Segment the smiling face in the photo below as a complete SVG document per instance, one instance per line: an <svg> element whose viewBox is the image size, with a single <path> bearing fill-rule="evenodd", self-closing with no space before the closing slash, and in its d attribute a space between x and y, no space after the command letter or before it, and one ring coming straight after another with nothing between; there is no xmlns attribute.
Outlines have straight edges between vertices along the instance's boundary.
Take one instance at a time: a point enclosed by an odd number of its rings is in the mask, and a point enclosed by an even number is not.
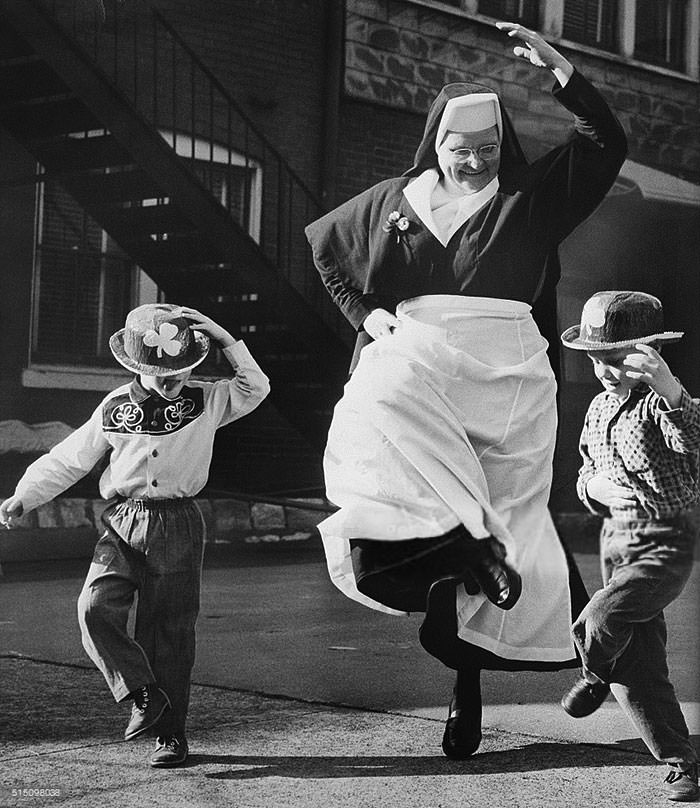
<svg viewBox="0 0 700 808"><path fill-rule="evenodd" d="M625 361L628 356L637 352L633 349L624 349L604 351L591 351L587 353L592 362L595 375L601 383L605 390L621 398L625 398L631 390L639 384L639 380L631 378L626 375Z"/></svg>
<svg viewBox="0 0 700 808"><path fill-rule="evenodd" d="M144 389L152 391L164 399L171 400L177 399L191 375L191 369L175 375L167 376L151 376L140 374L140 382Z"/></svg>
<svg viewBox="0 0 700 808"><path fill-rule="evenodd" d="M493 126L483 130L468 133L448 132L437 151L438 163L443 174L445 186L449 193L462 195L476 193L482 189L497 176L500 163L500 145L497 126Z"/></svg>

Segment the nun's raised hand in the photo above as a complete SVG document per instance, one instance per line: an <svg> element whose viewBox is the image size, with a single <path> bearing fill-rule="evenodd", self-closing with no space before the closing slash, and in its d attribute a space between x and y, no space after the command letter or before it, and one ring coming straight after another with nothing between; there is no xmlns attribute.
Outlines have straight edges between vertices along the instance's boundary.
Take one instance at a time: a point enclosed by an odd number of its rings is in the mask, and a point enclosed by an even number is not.
<svg viewBox="0 0 700 808"><path fill-rule="evenodd" d="M399 322L395 315L381 308L376 308L366 318L363 323L364 330L375 340L385 337L390 336Z"/></svg>
<svg viewBox="0 0 700 808"><path fill-rule="evenodd" d="M507 22L499 22L495 24L499 30L506 32L509 37L519 39L523 43L514 47L513 51L516 56L527 60L536 67L562 72L567 80L573 71L573 66L554 48L550 45L535 31L526 28L520 24Z"/></svg>

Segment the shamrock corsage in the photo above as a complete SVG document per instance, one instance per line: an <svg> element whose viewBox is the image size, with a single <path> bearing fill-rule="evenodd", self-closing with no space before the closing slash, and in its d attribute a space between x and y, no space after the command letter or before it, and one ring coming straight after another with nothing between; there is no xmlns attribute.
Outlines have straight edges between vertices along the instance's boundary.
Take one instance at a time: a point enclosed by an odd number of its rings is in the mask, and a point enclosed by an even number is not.
<svg viewBox="0 0 700 808"><path fill-rule="evenodd" d="M400 242L402 234L408 230L410 223L407 217L403 215L398 211L394 209L388 216L386 222L382 225L382 230L387 233L395 233L397 244Z"/></svg>

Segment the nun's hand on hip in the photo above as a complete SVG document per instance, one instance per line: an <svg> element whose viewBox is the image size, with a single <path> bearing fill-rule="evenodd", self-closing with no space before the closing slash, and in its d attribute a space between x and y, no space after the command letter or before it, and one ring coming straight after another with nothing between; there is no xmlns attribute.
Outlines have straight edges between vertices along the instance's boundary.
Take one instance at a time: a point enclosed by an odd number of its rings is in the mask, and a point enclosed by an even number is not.
<svg viewBox="0 0 700 808"><path fill-rule="evenodd" d="M495 24L499 30L507 32L507 36L521 40L525 44L515 46L513 51L516 56L526 59L536 67L549 69L553 71L560 70L568 80L573 70L571 63L549 44L536 32L516 23L500 22Z"/></svg>
<svg viewBox="0 0 700 808"><path fill-rule="evenodd" d="M393 329L399 324L397 317L386 310L381 308L377 308L372 311L363 322L363 328L374 340L389 336L393 333Z"/></svg>

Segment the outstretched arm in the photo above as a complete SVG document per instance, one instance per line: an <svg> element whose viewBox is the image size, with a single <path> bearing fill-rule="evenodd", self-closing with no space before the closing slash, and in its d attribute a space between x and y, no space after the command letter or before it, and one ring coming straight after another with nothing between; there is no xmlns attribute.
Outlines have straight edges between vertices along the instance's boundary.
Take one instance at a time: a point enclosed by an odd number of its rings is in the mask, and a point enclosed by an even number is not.
<svg viewBox="0 0 700 808"><path fill-rule="evenodd" d="M110 448L102 429L102 405L95 411L89 420L29 466L17 484L14 497L4 503L4 515L17 518L55 498L87 474Z"/></svg>
<svg viewBox="0 0 700 808"><path fill-rule="evenodd" d="M627 142L624 130L599 91L573 67L571 63L537 33L514 23L498 23L498 28L522 42L513 49L516 56L527 60L537 68L550 70L556 78L553 97L574 116L574 135L532 164L529 175L533 203L530 207L531 226L548 233L554 244L558 244L599 205L614 182L627 154Z"/></svg>

